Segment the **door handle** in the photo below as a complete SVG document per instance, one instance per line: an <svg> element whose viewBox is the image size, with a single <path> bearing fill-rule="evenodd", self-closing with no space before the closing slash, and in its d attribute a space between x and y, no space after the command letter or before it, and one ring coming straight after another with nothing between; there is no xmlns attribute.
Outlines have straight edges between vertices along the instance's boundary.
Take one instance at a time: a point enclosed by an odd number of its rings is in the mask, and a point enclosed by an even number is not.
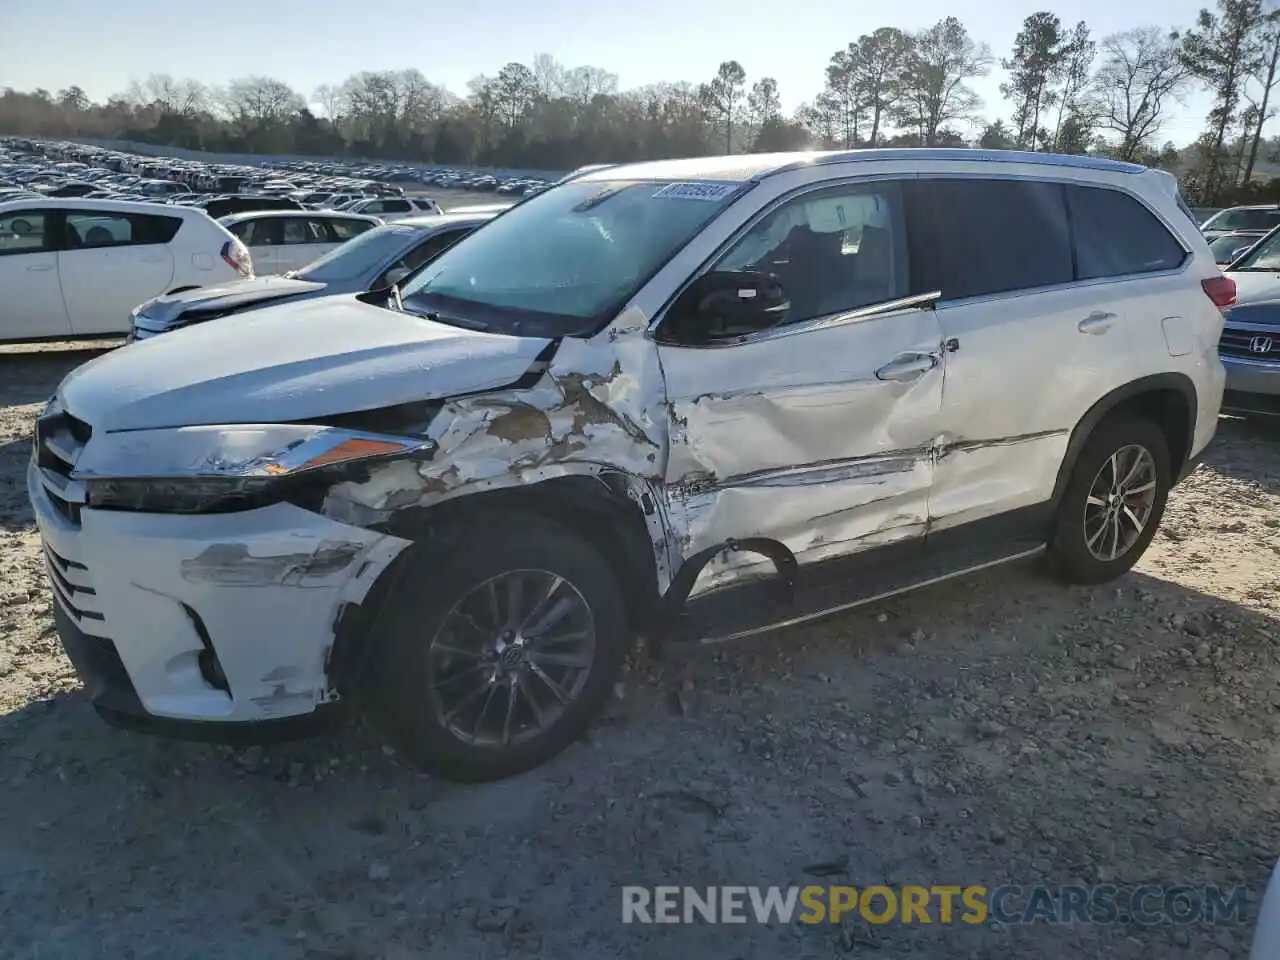
<svg viewBox="0 0 1280 960"><path fill-rule="evenodd" d="M53 265L31 265L25 268L27 271L34 272L45 272L53 269Z"/></svg>
<svg viewBox="0 0 1280 960"><path fill-rule="evenodd" d="M1078 329L1083 333L1096 335L1106 332L1112 325L1117 316L1112 312L1094 311L1079 322Z"/></svg>
<svg viewBox="0 0 1280 960"><path fill-rule="evenodd" d="M938 353L907 353L901 355L875 371L877 379L888 381L907 382L917 379L937 366L941 358Z"/></svg>

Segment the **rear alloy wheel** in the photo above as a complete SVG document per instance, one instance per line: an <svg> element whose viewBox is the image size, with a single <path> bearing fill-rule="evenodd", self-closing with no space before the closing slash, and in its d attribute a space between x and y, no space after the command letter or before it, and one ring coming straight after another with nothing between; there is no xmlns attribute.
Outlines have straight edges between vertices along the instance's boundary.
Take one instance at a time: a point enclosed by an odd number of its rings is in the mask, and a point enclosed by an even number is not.
<svg viewBox="0 0 1280 960"><path fill-rule="evenodd" d="M608 698L623 662L628 638L622 594L607 559L579 533L555 521L525 515L488 518L482 530L469 531L446 550L425 550L412 558L389 597L376 635L366 693L371 717L411 759L438 776L459 781L493 780L527 770L553 757L579 737Z"/></svg>
<svg viewBox="0 0 1280 960"><path fill-rule="evenodd" d="M1106 582L1126 572L1137 562L1153 537L1162 517L1170 485L1171 473L1167 441L1157 425L1141 418L1102 422L1080 452L1059 507L1049 551L1059 573L1069 582L1087 584Z"/></svg>

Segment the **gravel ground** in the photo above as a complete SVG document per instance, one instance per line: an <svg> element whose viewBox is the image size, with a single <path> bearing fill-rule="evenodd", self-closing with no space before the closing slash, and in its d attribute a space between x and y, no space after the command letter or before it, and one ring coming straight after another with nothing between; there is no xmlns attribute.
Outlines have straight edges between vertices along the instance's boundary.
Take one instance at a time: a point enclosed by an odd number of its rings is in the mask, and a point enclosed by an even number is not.
<svg viewBox="0 0 1280 960"><path fill-rule="evenodd" d="M1029 567L1001 569L826 622L665 665L638 662L591 739L531 775L477 788L440 783L410 770L366 731L272 749L233 750L158 740L107 729L84 702L55 636L23 479L33 415L83 352L12 349L0 357L0 924L0 958L340 960L519 957L808 958L856 955L933 958L1239 958L1247 953L1248 925L830 926L625 926L620 923L622 884L985 883L1243 884L1260 891L1280 847L1275 736L1280 720L1280 446L1276 434L1225 420L1207 464L1176 491L1158 539L1135 572L1099 590L1060 588Z"/></svg>

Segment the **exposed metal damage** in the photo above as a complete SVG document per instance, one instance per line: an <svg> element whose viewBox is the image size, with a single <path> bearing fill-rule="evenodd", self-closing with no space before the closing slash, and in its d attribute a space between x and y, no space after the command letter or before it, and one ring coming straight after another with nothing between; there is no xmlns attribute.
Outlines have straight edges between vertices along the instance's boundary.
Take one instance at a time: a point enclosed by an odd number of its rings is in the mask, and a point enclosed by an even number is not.
<svg viewBox="0 0 1280 960"><path fill-rule="evenodd" d="M326 579L350 566L365 550L365 544L359 543L322 542L314 551L272 556L254 556L248 545L241 543L220 543L209 546L195 558L181 562L181 578L191 583L211 583L241 586L294 586L302 588L324 586Z"/></svg>
<svg viewBox="0 0 1280 960"><path fill-rule="evenodd" d="M689 400L668 399L660 352L648 338L629 335L644 330L645 318L635 311L613 328L629 332L597 341L565 340L548 361L535 366L520 385L444 400L425 434L433 449L417 458L394 460L371 467L364 478L341 482L329 489L322 512L332 520L367 528L387 524L402 511L428 508L471 493L509 489L568 476L595 477L638 506L649 529L661 593L688 558L736 539L768 537L779 543L802 565L925 535L934 521L929 496L940 461L1057 435L1056 431L992 438L939 435L909 446L893 445L891 436L868 436L864 426L889 424L888 410L910 386L887 396L882 382L809 383L798 387L700 393ZM772 570L770 562L756 553L725 549L705 565L691 594ZM851 454L832 458L833 449Z"/></svg>

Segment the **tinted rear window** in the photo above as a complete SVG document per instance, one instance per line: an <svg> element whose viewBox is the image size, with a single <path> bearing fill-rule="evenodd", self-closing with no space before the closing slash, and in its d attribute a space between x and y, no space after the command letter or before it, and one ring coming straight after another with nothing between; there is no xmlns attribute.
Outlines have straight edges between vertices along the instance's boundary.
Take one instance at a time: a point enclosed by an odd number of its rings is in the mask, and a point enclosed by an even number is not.
<svg viewBox="0 0 1280 960"><path fill-rule="evenodd" d="M1080 280L1139 274L1177 268L1186 257L1186 251L1159 219L1136 199L1119 191L1073 185L1066 188L1077 253L1077 275Z"/></svg>
<svg viewBox="0 0 1280 960"><path fill-rule="evenodd" d="M968 179L907 181L904 192L909 227L913 293L940 290L947 301L1070 282L1074 276L1072 252L1062 185L1032 181Z"/></svg>

